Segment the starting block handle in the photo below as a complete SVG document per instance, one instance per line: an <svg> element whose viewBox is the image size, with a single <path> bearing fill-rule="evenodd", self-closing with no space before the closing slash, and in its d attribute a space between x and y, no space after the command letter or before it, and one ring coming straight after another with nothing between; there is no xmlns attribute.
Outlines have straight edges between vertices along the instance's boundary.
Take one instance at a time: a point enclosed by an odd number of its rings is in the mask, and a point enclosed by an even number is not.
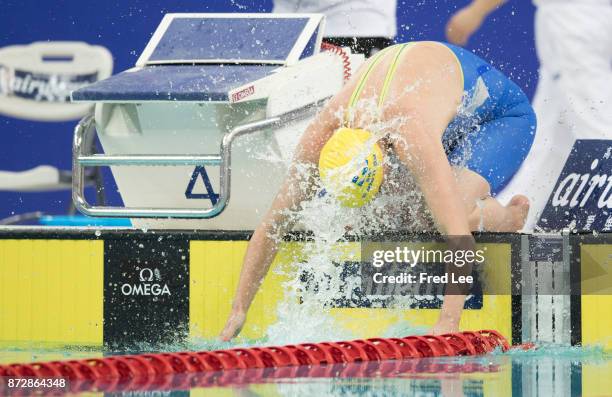
<svg viewBox="0 0 612 397"><path fill-rule="evenodd" d="M215 217L221 213L229 203L231 190L231 147L234 140L241 136L265 130L270 128L275 129L308 117L314 114L317 110L328 98L277 116L238 126L225 134L222 140L219 154L191 155L150 155L134 154L118 155L90 154L85 152L96 131L93 114L86 116L76 125L74 133L72 158L72 197L75 207L83 214L94 217L147 218L202 219ZM220 167L220 191L218 201L209 209L193 208L161 208L100 206L88 204L84 193L85 185L85 167L114 166L184 166L186 165L212 165Z"/></svg>
<svg viewBox="0 0 612 397"><path fill-rule="evenodd" d="M151 164L158 166L178 166L205 165L220 166L222 162L220 155L177 156L155 155L104 155L96 154L88 156L80 156L78 159L80 164L84 166L148 166Z"/></svg>

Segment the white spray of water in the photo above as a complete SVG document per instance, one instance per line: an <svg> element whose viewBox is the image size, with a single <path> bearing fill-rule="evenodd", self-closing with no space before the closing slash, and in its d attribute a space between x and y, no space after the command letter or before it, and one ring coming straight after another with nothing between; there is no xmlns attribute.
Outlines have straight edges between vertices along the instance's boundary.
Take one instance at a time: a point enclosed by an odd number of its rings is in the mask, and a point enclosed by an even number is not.
<svg viewBox="0 0 612 397"><path fill-rule="evenodd" d="M275 344L282 344L335 339L348 339L358 336L337 324L330 312L330 303L341 291L353 288L345 284L342 277L343 263L352 259L345 250L337 248L348 239L379 233L386 230L406 229L405 217L397 216L384 216L392 212L390 208L409 208L411 204L422 199L414 200L420 194L415 188L410 195L395 188L400 183L392 178L386 178L387 185L371 203L359 208L342 207L330 194L323 195L317 194L309 201L302 203L301 211L290 214L292 223L297 223L299 228L312 233L312 242L303 244L300 258L295 258L287 268L279 270L285 272L287 280L283 286L286 295L277 308L278 321L267 329L268 341ZM354 157L348 167L353 167L363 163L369 152L369 148L384 136L395 132L404 119L369 123L368 128L372 135L371 141L365 145L364 152ZM378 109L374 100L362 100L358 105L362 115L375 115ZM391 161L385 157L384 164L390 174L396 174L400 172L398 164ZM298 167L299 172L311 172L310 167ZM337 117L344 118L344 112L340 111Z"/></svg>
<svg viewBox="0 0 612 397"><path fill-rule="evenodd" d="M288 279L283 286L286 295L277 309L278 321L267 329L268 342L281 344L338 339L347 339L358 337L340 325L330 313L330 302L342 291L350 290L353 286L347 285L341 276L344 262L351 260L346 251L338 248L342 243L353 239L358 241L365 236L379 235L397 230L419 232L432 230L433 224L430 214L416 183L407 168L394 156L387 152L383 160L385 171L385 182L381 191L374 200L362 207L356 208L343 207L329 194L323 195L317 194L309 201L302 203L302 210L291 214L291 222L298 224L300 229L312 232L312 243L304 244L299 258L295 257L289 267L282 270ZM362 125L366 124L372 135L371 141L365 145L364 153L354 157L348 168L363 164L372 145L384 138L391 142L405 139L399 132L401 127L411 116L407 115L391 120L379 121L379 110L375 99L362 99L348 115L350 125L357 115ZM457 127L460 137L466 131L474 131L477 123L466 108L469 99L466 94L458 112L460 123ZM400 321L381 336L397 336L421 332L422 328L415 328L405 321ZM463 165L471 155L471 148L465 148L465 154L457 165ZM403 297L399 300L404 308L410 301L411 297ZM297 167L302 173L312 172L311 167ZM336 115L340 120L344 120L345 112L342 108ZM416 88L418 82L413 86L406 87L407 94ZM273 161L279 161L276 155Z"/></svg>

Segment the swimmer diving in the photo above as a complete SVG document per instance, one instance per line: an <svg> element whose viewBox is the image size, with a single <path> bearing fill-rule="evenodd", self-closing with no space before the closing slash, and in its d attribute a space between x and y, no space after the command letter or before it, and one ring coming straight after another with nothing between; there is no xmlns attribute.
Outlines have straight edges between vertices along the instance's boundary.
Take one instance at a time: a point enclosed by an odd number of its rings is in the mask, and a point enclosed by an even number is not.
<svg viewBox="0 0 612 397"><path fill-rule="evenodd" d="M300 211L303 203L317 194L316 184L321 184L345 206L357 207L367 205L384 188L398 192L412 188L392 179L397 175L386 164L394 162L400 165L400 172L412 174L420 191L435 229L443 235L468 236L474 231L516 232L522 228L529 209L529 201L524 195L517 195L504 207L494 197L517 172L528 153L535 136L536 118L528 99L518 86L499 71L471 52L452 45L435 42L410 42L389 47L370 58L357 73L325 106L311 123L302 137L286 178L267 213L255 231L248 245L230 315L219 337L226 341L238 335L245 321L248 310L277 252L279 238L293 227L287 211ZM446 295L438 321L431 330L434 335L458 331L465 295ZM376 112L368 111L358 104L372 100L377 103ZM385 217L402 217L402 209L395 208ZM372 126L387 124L395 127L378 129L376 134L371 133Z"/></svg>

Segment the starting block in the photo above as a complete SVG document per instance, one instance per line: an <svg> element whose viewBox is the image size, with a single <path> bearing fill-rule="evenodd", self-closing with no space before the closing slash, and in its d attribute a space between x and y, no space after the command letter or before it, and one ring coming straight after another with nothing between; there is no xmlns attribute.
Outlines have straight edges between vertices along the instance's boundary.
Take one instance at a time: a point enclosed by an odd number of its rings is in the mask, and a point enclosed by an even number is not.
<svg viewBox="0 0 612 397"><path fill-rule="evenodd" d="M94 114L84 118L76 127L73 151L73 199L78 209L88 216L132 217L134 226L144 228L203 228L217 230L252 230L268 207L281 181L302 132L320 106L341 88L350 68L355 70L365 58L340 49L334 52L320 52L325 17L317 14L272 15L268 14L166 14L133 69L72 92L72 101L95 104ZM126 207L91 206L85 199L83 177L85 167L110 166ZM87 153L86 144L97 133L105 154ZM192 218L209 218L205 224ZM231 192L233 205L228 206Z"/></svg>

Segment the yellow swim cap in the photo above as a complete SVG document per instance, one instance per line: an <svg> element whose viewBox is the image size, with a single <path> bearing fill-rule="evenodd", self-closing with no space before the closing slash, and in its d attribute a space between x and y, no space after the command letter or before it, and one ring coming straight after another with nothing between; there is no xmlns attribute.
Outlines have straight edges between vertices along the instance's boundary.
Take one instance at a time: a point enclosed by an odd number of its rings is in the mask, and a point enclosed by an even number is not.
<svg viewBox="0 0 612 397"><path fill-rule="evenodd" d="M360 207L370 201L379 191L383 178L383 156L382 151L378 144L372 141L372 134L368 131L361 129L354 129L342 127L335 132L322 149L319 160L319 171L324 187L338 199L343 206L354 207Z"/></svg>

